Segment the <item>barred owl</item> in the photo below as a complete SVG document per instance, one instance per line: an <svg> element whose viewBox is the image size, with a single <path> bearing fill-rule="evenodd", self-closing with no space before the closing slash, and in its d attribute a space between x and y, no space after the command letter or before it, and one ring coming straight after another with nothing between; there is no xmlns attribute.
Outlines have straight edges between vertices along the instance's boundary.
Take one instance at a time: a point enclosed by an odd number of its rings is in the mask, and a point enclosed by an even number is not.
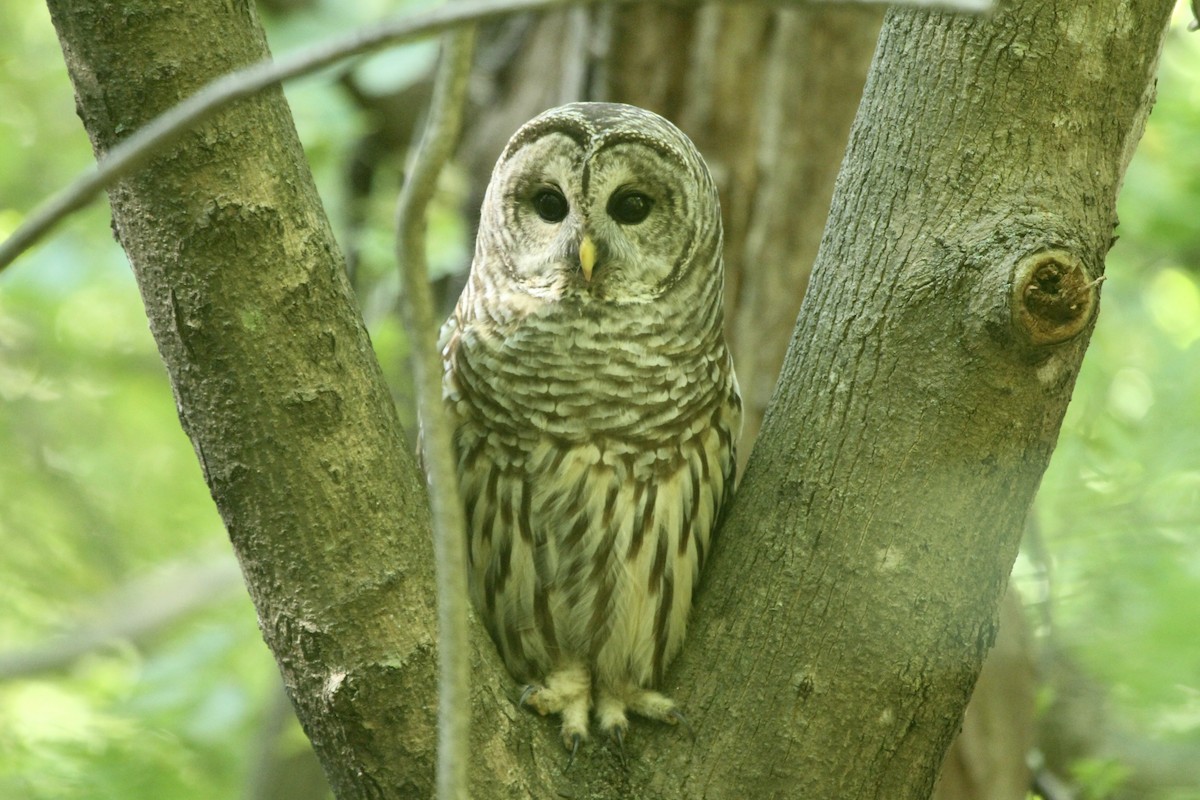
<svg viewBox="0 0 1200 800"><path fill-rule="evenodd" d="M722 234L717 193L703 160L688 138L670 122L643 109L617 104L577 103L547 111L518 129L499 158L485 196L471 274L454 312L442 329L445 401L451 416L467 527L471 598L514 678L527 684L522 701L540 713L560 715L564 745L573 753L587 736L592 713L601 731L622 747L630 713L674 724L685 721L673 700L655 690L682 643L691 601L719 513L733 486L742 403L722 330Z"/></svg>

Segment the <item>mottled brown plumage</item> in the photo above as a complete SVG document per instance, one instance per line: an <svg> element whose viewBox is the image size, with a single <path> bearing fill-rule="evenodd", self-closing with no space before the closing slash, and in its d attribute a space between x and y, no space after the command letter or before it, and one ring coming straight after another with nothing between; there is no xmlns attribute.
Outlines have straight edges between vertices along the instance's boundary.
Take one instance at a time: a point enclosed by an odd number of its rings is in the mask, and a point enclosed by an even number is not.
<svg viewBox="0 0 1200 800"><path fill-rule="evenodd" d="M603 731L621 741L629 712L669 722L682 720L672 700L654 690L682 643L691 600L718 515L732 488L741 415L736 379L722 333L721 227L717 195L708 170L686 135L657 115L629 106L581 102L548 111L523 126L512 138L496 165L484 202L474 261L467 286L442 333L445 401L454 421L460 480L468 521L471 598L515 678L529 684L525 700L540 713L559 713L568 748L586 738L592 709Z"/></svg>

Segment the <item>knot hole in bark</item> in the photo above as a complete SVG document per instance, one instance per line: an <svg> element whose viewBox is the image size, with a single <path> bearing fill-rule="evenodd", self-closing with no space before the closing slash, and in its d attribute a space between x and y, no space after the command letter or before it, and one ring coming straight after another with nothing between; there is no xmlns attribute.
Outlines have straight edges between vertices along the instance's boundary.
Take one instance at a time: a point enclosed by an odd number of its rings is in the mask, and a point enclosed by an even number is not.
<svg viewBox="0 0 1200 800"><path fill-rule="evenodd" d="M1099 284L1104 280L1103 276L1093 280L1080 259L1066 250L1052 249L1038 252L1023 259L1017 266L1014 284L1013 306L1015 323L1027 340L1035 346L1060 344L1073 338L1083 331L1090 321L1097 303Z"/></svg>

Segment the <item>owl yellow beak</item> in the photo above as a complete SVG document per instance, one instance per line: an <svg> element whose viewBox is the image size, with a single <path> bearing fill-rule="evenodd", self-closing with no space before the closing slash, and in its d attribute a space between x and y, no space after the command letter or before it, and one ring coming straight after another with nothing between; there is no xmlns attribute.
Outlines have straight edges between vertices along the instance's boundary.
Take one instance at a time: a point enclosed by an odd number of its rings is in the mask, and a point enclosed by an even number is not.
<svg viewBox="0 0 1200 800"><path fill-rule="evenodd" d="M579 258L584 281L590 283L592 276L596 255L596 248L594 243L590 236L585 235L580 243L579 252Z"/></svg>

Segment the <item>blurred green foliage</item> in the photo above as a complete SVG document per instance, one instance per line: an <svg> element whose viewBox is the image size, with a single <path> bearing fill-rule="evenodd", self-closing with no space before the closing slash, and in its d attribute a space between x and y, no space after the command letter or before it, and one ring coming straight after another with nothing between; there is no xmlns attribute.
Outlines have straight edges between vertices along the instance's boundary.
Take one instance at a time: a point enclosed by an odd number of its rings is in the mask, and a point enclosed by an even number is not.
<svg viewBox="0 0 1200 800"><path fill-rule="evenodd" d="M1121 241L1110 256L1100 321L1036 510L1052 569L1049 589L1055 635L1104 687L1140 735L1200 746L1200 300L1200 147L1200 37L1191 38L1174 28L1161 64L1159 101L1121 195ZM86 626L108 627L122 611L120 591L165 563L185 565L232 557L184 433L127 267L108 231L107 209L98 204L76 217L0 277L0 639L0 672L6 656L68 639ZM278 679L243 589L218 592L202 607L147 635L121 636L53 669L0 681L0 798L231 798L246 793ZM32 206L88 167L92 160L46 10L38 3L0 0L0 235L7 235ZM346 200L342 174L350 145L366 124L330 74L289 87L288 96L323 195L333 210ZM382 364L401 397L405 388L403 336L395 322L389 222L402 165L392 164L379 188L363 244L364 308ZM371 2L339 7L330 1L269 22L274 49L281 52L415 3ZM465 224L454 210L463 189L452 175L431 227L434 268L447 272L466 261ZM360 73L373 92L391 91L427 70L434 54L426 45L375 58ZM1076 775L1092 797L1104 797L1125 779L1123 766L1097 760L1080 762ZM1016 575L1028 596L1047 586L1024 557ZM1172 794L1172 800L1200 797L1191 790ZM283 746L304 747L293 731Z"/></svg>
<svg viewBox="0 0 1200 800"><path fill-rule="evenodd" d="M1156 105L1119 197L1119 241L1109 254L1099 320L1050 466L1034 509L1050 564L1049 606L1055 640L1106 689L1116 720L1150 744L1190 746L1195 762L1200 756L1200 217L1200 147L1200 35L1186 33L1187 12L1181 4L1162 56ZM1106 798L1126 780L1130 769L1103 759L1084 759L1074 774L1090 798ZM1159 795L1177 800L1200 799L1200 768L1190 786ZM1030 599L1033 569L1024 557L1015 571L1016 583Z"/></svg>
<svg viewBox="0 0 1200 800"><path fill-rule="evenodd" d="M1119 204L1120 239L1109 255L1099 321L1036 508L1053 559L1055 623L1080 647L1089 667L1110 684L1144 722L1200 739L1200 601L1200 332L1200 149L1195 146L1200 125L1200 37L1185 33L1182 23L1172 29L1161 64L1158 99L1139 150L1128 171ZM1189 704L1193 710L1191 724L1164 723Z"/></svg>

